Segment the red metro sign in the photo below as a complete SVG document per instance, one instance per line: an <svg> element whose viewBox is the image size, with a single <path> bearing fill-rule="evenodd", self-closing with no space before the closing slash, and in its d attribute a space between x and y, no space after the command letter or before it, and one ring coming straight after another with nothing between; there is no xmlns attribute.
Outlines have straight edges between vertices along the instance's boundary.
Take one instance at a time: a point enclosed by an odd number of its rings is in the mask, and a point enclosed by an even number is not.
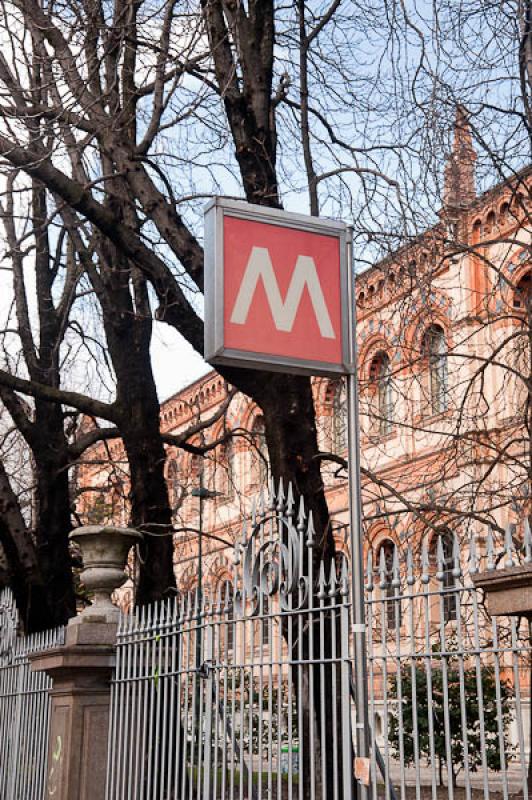
<svg viewBox="0 0 532 800"><path fill-rule="evenodd" d="M205 209L205 359L212 363L320 375L343 374L349 370L349 289L346 250L346 228L344 224L283 212L245 203L216 198Z"/></svg>

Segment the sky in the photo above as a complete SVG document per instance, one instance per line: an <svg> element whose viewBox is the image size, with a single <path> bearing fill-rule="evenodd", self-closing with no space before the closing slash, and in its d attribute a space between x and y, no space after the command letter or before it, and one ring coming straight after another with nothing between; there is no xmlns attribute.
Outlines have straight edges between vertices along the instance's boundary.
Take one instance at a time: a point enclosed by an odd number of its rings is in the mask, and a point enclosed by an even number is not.
<svg viewBox="0 0 532 800"><path fill-rule="evenodd" d="M177 332L174 328L158 321L154 325L151 350L153 368L159 399L163 401L181 389L185 387L212 369Z"/></svg>

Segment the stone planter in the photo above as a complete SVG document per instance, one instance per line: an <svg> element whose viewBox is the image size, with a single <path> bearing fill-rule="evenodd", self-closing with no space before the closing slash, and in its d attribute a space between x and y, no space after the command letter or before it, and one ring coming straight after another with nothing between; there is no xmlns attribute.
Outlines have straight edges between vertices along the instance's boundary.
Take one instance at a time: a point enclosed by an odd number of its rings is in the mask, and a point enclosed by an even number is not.
<svg viewBox="0 0 532 800"><path fill-rule="evenodd" d="M481 572L470 575L475 587L484 589L489 613L493 616L503 615L510 616L523 616L532 619L532 564L525 564Z"/></svg>
<svg viewBox="0 0 532 800"><path fill-rule="evenodd" d="M132 529L109 526L84 526L71 531L69 538L78 544L81 550L84 567L81 573L81 581L92 596L92 605L86 608L76 619L80 622L96 617L110 621L116 617L118 610L111 601L112 592L122 585L127 577L124 571L127 555L131 547L142 540L142 534Z"/></svg>

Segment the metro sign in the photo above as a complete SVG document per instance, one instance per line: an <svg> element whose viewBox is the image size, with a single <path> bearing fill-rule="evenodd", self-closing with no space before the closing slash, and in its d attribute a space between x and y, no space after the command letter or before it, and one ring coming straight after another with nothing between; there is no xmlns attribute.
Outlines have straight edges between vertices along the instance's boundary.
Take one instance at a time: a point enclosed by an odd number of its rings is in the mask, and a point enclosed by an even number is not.
<svg viewBox="0 0 532 800"><path fill-rule="evenodd" d="M349 371L349 290L346 251L346 228L344 224L285 212L216 197L205 210L205 359L214 364L225 364L273 370L329 375L342 374Z"/></svg>

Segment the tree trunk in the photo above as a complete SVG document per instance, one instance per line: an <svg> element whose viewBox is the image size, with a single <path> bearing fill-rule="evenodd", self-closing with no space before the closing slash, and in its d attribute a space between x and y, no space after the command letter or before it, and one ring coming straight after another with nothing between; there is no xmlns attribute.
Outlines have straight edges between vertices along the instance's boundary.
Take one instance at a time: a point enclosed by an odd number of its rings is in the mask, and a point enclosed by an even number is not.
<svg viewBox="0 0 532 800"><path fill-rule="evenodd" d="M37 403L36 426L38 433L38 443L33 448L35 488L36 524L34 532L40 568L46 588L46 611L38 607L35 597L31 602L29 611L30 629L35 630L65 624L76 612L76 606L71 557L69 550L68 536L72 529L71 502L68 469L68 449L64 434L61 407L48 405L42 410ZM62 426L54 425L54 421Z"/></svg>
<svg viewBox="0 0 532 800"><path fill-rule="evenodd" d="M173 567L173 554L172 521L167 488L164 473L165 453L158 429L151 431L149 423L154 419L147 413L145 426L134 423L130 426L124 422L121 426L124 444L129 462L131 481L131 525L144 533L144 540L141 547L141 559L138 585L136 589L136 603L140 605L166 597L175 595L176 583ZM142 401L134 403L137 419L141 421L145 411L142 407Z"/></svg>
<svg viewBox="0 0 532 800"><path fill-rule="evenodd" d="M63 427L63 414L60 406L39 400L35 404L35 419L25 432L33 457L32 470L35 526L32 531L26 523L3 466L0 470L0 537L9 563L10 579L20 616L27 633L43 630L66 623L76 612L73 578L67 537L72 527L70 495L68 476L68 449Z"/></svg>
<svg viewBox="0 0 532 800"><path fill-rule="evenodd" d="M7 569L2 572L0 586L9 585L13 592L22 622L26 631L41 630L48 627L49 602L39 566L34 542L23 518L17 498L12 488L3 464L0 461L0 540L7 563Z"/></svg>
<svg viewBox="0 0 532 800"><path fill-rule="evenodd" d="M139 581L136 591L136 603L144 604L175 594L176 584L173 563L172 515L164 470L166 455L160 432L160 408L150 359L151 321L149 317L135 316L125 313L116 318L105 317L108 346L116 374L117 392L116 407L118 424L128 459L131 485L131 525L144 533L144 541L141 547Z"/></svg>

